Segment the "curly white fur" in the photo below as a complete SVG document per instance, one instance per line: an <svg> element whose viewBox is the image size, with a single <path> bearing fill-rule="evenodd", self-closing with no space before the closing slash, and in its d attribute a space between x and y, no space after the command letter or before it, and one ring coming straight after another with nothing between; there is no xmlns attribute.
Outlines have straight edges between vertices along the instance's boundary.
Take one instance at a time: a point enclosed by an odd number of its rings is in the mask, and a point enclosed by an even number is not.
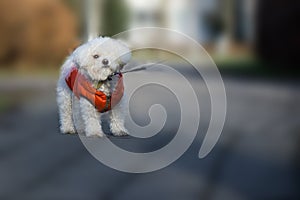
<svg viewBox="0 0 300 200"><path fill-rule="evenodd" d="M57 102L59 110L60 126L60 131L63 133L85 133L86 136L96 136L103 137L104 135L101 125L101 115L89 101L84 98L80 98L74 97L72 92L69 88L65 81L65 78L69 73L72 67L76 66L79 72L85 76L91 83L96 84L101 80L105 82L99 89L107 95L110 95L114 89L118 78L116 77L109 81L107 80L108 76L115 72L120 70L123 66L129 62L131 55L129 48L124 44L117 40L106 37L99 37L80 46L70 55L62 66L60 75L57 86ZM106 112L109 116L110 120L110 129L113 135L119 136L128 134L124 124L124 119L125 111L124 107L126 99L124 95L120 102L110 111ZM106 65L102 64L104 59L109 60Z"/></svg>

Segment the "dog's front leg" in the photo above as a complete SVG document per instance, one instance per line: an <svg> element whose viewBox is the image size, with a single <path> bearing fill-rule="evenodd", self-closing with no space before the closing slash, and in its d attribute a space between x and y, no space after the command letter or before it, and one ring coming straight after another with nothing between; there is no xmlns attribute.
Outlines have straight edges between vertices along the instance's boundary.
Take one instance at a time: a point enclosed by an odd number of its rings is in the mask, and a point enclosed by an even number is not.
<svg viewBox="0 0 300 200"><path fill-rule="evenodd" d="M126 111L125 106L125 98L123 98L120 103L113 108L110 112L110 129L113 135L118 136L123 136L128 135L128 132L124 125L124 120Z"/></svg>
<svg viewBox="0 0 300 200"><path fill-rule="evenodd" d="M85 128L85 132L86 136L94 136L103 137L104 135L103 131L102 133L102 128L100 122L100 114L89 101L84 98L81 98L80 101L80 106L82 117L84 124Z"/></svg>

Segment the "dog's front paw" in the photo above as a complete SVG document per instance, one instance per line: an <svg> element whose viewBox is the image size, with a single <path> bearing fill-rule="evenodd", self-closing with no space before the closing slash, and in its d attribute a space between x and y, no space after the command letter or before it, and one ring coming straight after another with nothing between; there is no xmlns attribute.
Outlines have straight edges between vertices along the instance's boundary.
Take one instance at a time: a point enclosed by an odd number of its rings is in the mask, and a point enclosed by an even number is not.
<svg viewBox="0 0 300 200"><path fill-rule="evenodd" d="M86 136L89 137L97 137L102 138L106 136L102 133L86 133Z"/></svg>
<svg viewBox="0 0 300 200"><path fill-rule="evenodd" d="M105 134L100 130L86 130L85 132L87 132L84 134L88 137L100 137L101 138L105 136Z"/></svg>
<svg viewBox="0 0 300 200"><path fill-rule="evenodd" d="M60 132L63 134L76 134L76 131L74 127L72 126L62 126L64 125L60 126Z"/></svg>
<svg viewBox="0 0 300 200"><path fill-rule="evenodd" d="M113 133L114 136L128 136L128 133L124 131L121 131Z"/></svg>
<svg viewBox="0 0 300 200"><path fill-rule="evenodd" d="M127 136L128 134L128 133L127 129L123 126L118 126L115 124L113 125L111 125L111 131L114 136Z"/></svg>

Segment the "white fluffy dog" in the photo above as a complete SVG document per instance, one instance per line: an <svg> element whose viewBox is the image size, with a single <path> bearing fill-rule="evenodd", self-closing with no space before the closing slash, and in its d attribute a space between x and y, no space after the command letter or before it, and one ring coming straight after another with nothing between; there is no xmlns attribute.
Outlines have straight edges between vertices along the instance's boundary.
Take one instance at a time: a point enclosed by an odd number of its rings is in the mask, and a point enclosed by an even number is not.
<svg viewBox="0 0 300 200"><path fill-rule="evenodd" d="M110 120L110 129L113 135L117 136L126 135L127 131L124 126L124 119L125 109L124 111L125 98L123 95L123 81L119 87L118 85L123 76L117 73L128 63L131 57L130 49L122 42L106 37L99 37L88 42L78 47L67 59L63 65L57 87L57 101L59 109L60 129L61 133L85 133L86 136L95 136L104 137L101 125L101 113L108 113ZM84 93L94 91L94 93L100 94L97 97L90 94L95 99L87 98ZM115 94L119 96L115 103L113 102L114 92L122 94ZM97 107L97 101L102 102L101 106L106 108L101 108ZM115 91L117 86L122 91ZM96 100L100 96L105 99ZM77 80L73 80L75 75Z"/></svg>

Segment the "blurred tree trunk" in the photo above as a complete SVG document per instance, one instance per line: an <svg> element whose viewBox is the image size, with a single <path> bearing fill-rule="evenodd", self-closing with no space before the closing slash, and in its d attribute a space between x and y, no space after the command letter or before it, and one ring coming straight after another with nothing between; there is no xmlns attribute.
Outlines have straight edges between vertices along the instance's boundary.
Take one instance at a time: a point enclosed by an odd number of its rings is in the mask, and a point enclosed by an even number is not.
<svg viewBox="0 0 300 200"><path fill-rule="evenodd" d="M77 43L77 22L75 17L71 11L65 5L62 0L9 0L0 0L0 64L9 64L21 62L22 65L31 64L56 64L61 63L64 58L68 53L68 49L74 47Z"/></svg>
<svg viewBox="0 0 300 200"><path fill-rule="evenodd" d="M98 36L100 32L101 22L101 14L100 14L103 9L102 8L103 1L101 0L85 0L85 15L86 33L86 40L90 40Z"/></svg>
<svg viewBox="0 0 300 200"><path fill-rule="evenodd" d="M128 29L129 15L127 5L125 1L115 0L104 0L103 3L103 7L102 12L103 10L102 19L101 30L101 35L110 36L112 36Z"/></svg>

